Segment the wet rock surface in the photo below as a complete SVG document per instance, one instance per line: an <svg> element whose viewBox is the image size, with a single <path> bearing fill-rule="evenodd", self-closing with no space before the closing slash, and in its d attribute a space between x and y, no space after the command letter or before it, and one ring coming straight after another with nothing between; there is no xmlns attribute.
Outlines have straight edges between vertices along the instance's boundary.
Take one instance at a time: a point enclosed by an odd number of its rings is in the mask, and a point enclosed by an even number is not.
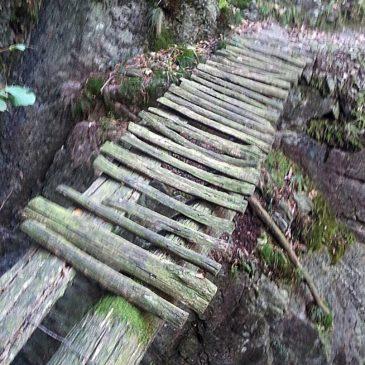
<svg viewBox="0 0 365 365"><path fill-rule="evenodd" d="M291 292L280 288L266 277L258 272L251 279L247 273L240 272L234 278L228 274L226 269L218 280L219 291L203 319L196 319L187 325L182 333L176 333L171 328L165 327L158 336L142 363L146 365L152 362L160 364L213 364L217 365L254 364L330 364L329 359L323 342L316 327L295 307L291 305ZM170 342L173 337L173 343L166 349L166 343Z"/></svg>
<svg viewBox="0 0 365 365"><path fill-rule="evenodd" d="M45 1L40 11L38 24L31 37L30 44L32 49L27 52L22 63L14 68L13 80L30 87L34 89L37 95L37 103L31 108L17 109L10 113L0 113L0 168L2 172L0 176L0 201L4 201L9 196L1 212L0 223L5 224L12 220L17 212L32 194L40 190L46 173L53 160L55 152L64 144L66 137L75 123L70 112L70 108L62 98L62 85L71 81L80 81L85 79L91 71L107 69L133 55L142 51L145 42L146 16L147 6L144 1L121 1L111 4L96 2L71 0L66 3L62 1Z"/></svg>
<svg viewBox="0 0 365 365"><path fill-rule="evenodd" d="M217 22L219 15L218 2L213 0L199 0L179 1L161 0L161 6L165 9L168 21L171 25L171 28L176 36L178 42L187 43L193 43L199 40L215 35L218 26Z"/></svg>
<svg viewBox="0 0 365 365"><path fill-rule="evenodd" d="M363 242L365 240L365 178L364 174L365 168L365 149L358 152L346 152L336 149L331 149L315 141L304 134L288 133L283 134L281 140L281 146L284 152L300 166L309 176L323 193L326 197L333 210L339 218L345 220Z"/></svg>

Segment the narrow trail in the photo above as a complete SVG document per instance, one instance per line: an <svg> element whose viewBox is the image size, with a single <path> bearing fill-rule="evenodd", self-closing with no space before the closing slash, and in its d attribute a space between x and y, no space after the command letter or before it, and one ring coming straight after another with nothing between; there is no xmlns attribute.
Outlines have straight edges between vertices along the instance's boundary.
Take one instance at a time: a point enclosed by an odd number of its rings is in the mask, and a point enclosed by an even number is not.
<svg viewBox="0 0 365 365"><path fill-rule="evenodd" d="M9 364L72 281L76 269L114 293L121 296L143 311L143 331L131 318L116 316L117 308L111 304L98 311L91 311L74 327L48 364L138 364L163 322L168 321L176 326L182 326L188 318L188 308L202 315L217 291L210 275L219 273L220 264L208 256L211 251L225 249L228 244L220 238L223 233L232 233L234 214L246 211L248 197L252 195L258 182L260 165L271 148L278 120L291 87L296 84L304 69L313 60L294 45L274 38L252 34L231 37L225 50L220 50L205 64L198 65L190 80L183 79L179 86L173 85L159 101L160 106L140 113L141 122L129 123L128 130L117 143L106 142L94 163L95 169L103 174L82 194L64 185L57 189L74 204L75 209L66 209L42 197L37 197L30 201L23 213L25 218L20 228L44 248L34 245L24 257L0 279L0 364ZM138 200L142 194L178 213L175 220L139 205ZM151 243L153 250L144 249L118 235L121 228ZM150 181L157 181L188 197L187 204L153 187ZM154 231L148 224L153 224L159 228Z"/></svg>

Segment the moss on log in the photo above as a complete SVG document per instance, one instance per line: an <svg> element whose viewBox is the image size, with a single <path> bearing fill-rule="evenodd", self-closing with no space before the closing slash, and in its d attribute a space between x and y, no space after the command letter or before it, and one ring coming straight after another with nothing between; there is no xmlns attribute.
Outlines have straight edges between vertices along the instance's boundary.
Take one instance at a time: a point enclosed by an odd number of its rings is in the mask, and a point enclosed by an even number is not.
<svg viewBox="0 0 365 365"><path fill-rule="evenodd" d="M188 313L182 310L159 296L149 289L129 278L119 273L76 247L61 236L37 221L27 220L21 224L21 229L33 239L57 256L69 263L77 270L81 272L88 277L98 282L99 284L113 293L124 297L133 304L171 323L175 326L180 327L184 324L188 317Z"/></svg>

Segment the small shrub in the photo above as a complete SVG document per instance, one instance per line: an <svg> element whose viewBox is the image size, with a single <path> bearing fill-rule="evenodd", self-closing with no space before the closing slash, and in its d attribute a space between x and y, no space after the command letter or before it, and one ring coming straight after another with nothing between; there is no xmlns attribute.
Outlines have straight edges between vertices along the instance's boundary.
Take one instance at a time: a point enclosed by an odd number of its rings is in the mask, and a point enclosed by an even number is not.
<svg viewBox="0 0 365 365"><path fill-rule="evenodd" d="M103 78L99 77L90 77L87 81L85 86L86 92L88 95L93 97L102 95L101 94L101 88L103 87L104 83L105 82Z"/></svg>
<svg viewBox="0 0 365 365"><path fill-rule="evenodd" d="M121 97L123 98L125 102L130 103L135 103L137 98L140 94L143 86L143 82L141 78L139 77L127 77L123 78L120 85L120 89L119 89Z"/></svg>
<svg viewBox="0 0 365 365"><path fill-rule="evenodd" d="M334 121L323 119L318 120L316 119L310 121L307 130L307 135L321 143L324 143L331 147L353 150L359 150L362 146L361 138L364 133L365 123L365 117L360 113L355 116L355 120L347 123L339 121Z"/></svg>
<svg viewBox="0 0 365 365"><path fill-rule="evenodd" d="M150 100L155 100L163 94L168 86L168 83L166 75L164 71L163 70L159 70L154 72L153 76L146 87L145 91L146 91L147 96L146 100L147 104Z"/></svg>
<svg viewBox="0 0 365 365"><path fill-rule="evenodd" d="M321 329L325 330L325 331L331 328L333 324L333 316L332 314L328 314L326 315L321 308L315 305L313 305L309 310L309 316L311 320L317 324L320 328Z"/></svg>
<svg viewBox="0 0 365 365"><path fill-rule="evenodd" d="M276 277L284 279L291 279L295 277L293 267L285 254L282 249L277 246L273 244L271 237L264 232L258 241L258 251L259 255L269 270L273 272Z"/></svg>
<svg viewBox="0 0 365 365"><path fill-rule="evenodd" d="M234 6L240 9L241 10L247 9L249 6L251 2L251 0L231 0L230 3Z"/></svg>
<svg viewBox="0 0 365 365"><path fill-rule="evenodd" d="M167 29L162 29L160 34L152 39L151 38L150 46L151 50L156 52L162 49L166 49L172 46L176 43L175 40L174 36L171 30Z"/></svg>

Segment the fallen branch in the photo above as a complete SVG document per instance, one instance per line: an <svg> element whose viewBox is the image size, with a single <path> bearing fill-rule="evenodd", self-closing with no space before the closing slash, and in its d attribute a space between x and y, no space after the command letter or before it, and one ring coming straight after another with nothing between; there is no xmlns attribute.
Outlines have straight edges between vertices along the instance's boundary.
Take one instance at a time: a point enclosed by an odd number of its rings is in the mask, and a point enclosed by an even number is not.
<svg viewBox="0 0 365 365"><path fill-rule="evenodd" d="M306 282L313 297L318 306L322 309L325 315L330 315L330 311L328 307L321 298L313 281L307 270L303 267L294 251L285 236L280 229L275 223L266 210L262 206L256 197L252 196L248 200L249 204L262 221L269 229L274 237L280 245L286 252L290 260L294 266L298 269L302 276L305 282Z"/></svg>

